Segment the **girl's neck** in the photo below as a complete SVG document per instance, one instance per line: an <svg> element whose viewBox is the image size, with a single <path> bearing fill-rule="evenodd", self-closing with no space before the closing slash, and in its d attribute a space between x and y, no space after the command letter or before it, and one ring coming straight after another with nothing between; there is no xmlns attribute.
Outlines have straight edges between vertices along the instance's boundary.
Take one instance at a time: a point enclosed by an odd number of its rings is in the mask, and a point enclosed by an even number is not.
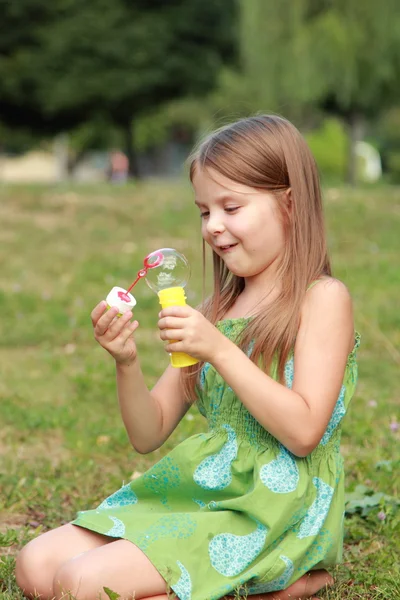
<svg viewBox="0 0 400 600"><path fill-rule="evenodd" d="M278 293L281 289L281 280L276 271L275 265L270 265L270 267L258 274L244 279L245 285L242 295L248 298L263 302L263 299L270 298L270 296Z"/></svg>
<svg viewBox="0 0 400 600"><path fill-rule="evenodd" d="M261 296L263 296L268 293L279 285L281 281L279 270L281 263L281 257L277 256L265 269L258 273L244 278L245 284L245 290L249 293Z"/></svg>
<svg viewBox="0 0 400 600"><path fill-rule="evenodd" d="M274 302L280 292L280 287L279 282L271 282L271 286L267 287L251 286L246 285L244 290L242 292L236 299L234 303L226 313L225 318L236 318L253 316L265 307Z"/></svg>

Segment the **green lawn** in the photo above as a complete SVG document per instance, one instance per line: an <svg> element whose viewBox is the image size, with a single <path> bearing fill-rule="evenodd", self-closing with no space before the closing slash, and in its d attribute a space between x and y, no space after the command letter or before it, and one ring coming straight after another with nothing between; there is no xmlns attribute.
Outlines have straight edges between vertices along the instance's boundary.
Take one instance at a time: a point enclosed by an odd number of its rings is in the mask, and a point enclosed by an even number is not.
<svg viewBox="0 0 400 600"><path fill-rule="evenodd" d="M117 408L113 361L94 341L90 320L91 309L115 285L130 286L147 253L161 247L174 247L183 252L192 263L192 275L188 288L188 301L195 306L202 298L200 221L188 183L157 182L123 187L99 186L75 187L0 187L0 309L0 424L0 600L22 599L13 579L14 553L33 536L73 519L76 510L91 507L157 460L175 444L206 426L193 407L163 448L147 456L136 454L129 445ZM400 383L400 188L385 187L370 189L326 188L325 195L329 237L335 274L347 284L354 298L356 326L363 336L359 356L359 386L345 423L342 444L347 474L348 506L344 561L336 573L338 583L334 590L320 596L327 600L350 599L400 599L400 512L395 498L399 499ZM136 315L141 325L136 335L147 382L152 385L169 361L157 332L158 298L142 281L134 292L138 300Z"/></svg>

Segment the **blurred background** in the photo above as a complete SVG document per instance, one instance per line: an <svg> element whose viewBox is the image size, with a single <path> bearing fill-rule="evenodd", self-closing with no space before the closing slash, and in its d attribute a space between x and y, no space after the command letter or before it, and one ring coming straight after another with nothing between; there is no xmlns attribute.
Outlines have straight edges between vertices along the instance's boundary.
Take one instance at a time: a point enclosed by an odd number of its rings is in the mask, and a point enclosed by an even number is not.
<svg viewBox="0 0 400 600"><path fill-rule="evenodd" d="M400 182L400 13L396 0L214 0L208 3L201 0L92 0L86 4L78 0L0 0L0 181L58 182L67 180L124 182L127 178L174 177L181 174L185 157L197 138L213 128L236 118L258 112L276 112L292 120L304 133L316 157L324 182Z"/></svg>

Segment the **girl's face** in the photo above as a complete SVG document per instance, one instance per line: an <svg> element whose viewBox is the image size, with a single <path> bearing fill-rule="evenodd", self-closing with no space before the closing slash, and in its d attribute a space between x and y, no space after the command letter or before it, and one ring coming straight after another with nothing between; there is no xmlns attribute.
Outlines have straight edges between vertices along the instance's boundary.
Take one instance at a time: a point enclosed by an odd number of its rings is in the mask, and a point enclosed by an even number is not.
<svg viewBox="0 0 400 600"><path fill-rule="evenodd" d="M240 277L251 278L267 271L271 276L277 267L284 248L284 228L275 197L271 194L233 181L213 169L202 169L196 168L193 180L195 194L195 203L199 206L202 222L202 237L221 258L232 273Z"/></svg>

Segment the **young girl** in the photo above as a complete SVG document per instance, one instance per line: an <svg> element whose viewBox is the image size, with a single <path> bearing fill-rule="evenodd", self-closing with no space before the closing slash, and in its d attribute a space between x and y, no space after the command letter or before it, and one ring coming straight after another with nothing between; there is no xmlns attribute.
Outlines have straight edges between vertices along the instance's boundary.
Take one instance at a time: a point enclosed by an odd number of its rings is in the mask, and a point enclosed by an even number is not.
<svg viewBox="0 0 400 600"><path fill-rule="evenodd" d="M30 541L17 558L17 582L27 595L61 599L71 593L79 600L106 599L105 587L119 593L123 599L166 600L174 596L182 600L214 600L239 593L262 599L308 598L333 581L325 569L341 561L344 505L343 465L339 449L342 419L353 395L357 379L356 352L360 338L354 331L351 300L345 285L332 277L326 246L317 169L307 145L295 127L280 116L260 116L244 119L218 130L202 143L191 158L191 177L202 222L202 236L214 253L214 293L200 312L188 306L163 309L158 324L166 352L181 351L200 359L200 365L181 370L168 367L150 393L146 388L132 334L139 325L130 312L118 319L116 307L108 311L103 301L91 312L95 338L116 360L118 396L123 420L134 449L143 454L159 448L175 429L194 399L208 422L210 431L187 438L146 473L105 499L96 509L79 512L75 521Z"/></svg>

